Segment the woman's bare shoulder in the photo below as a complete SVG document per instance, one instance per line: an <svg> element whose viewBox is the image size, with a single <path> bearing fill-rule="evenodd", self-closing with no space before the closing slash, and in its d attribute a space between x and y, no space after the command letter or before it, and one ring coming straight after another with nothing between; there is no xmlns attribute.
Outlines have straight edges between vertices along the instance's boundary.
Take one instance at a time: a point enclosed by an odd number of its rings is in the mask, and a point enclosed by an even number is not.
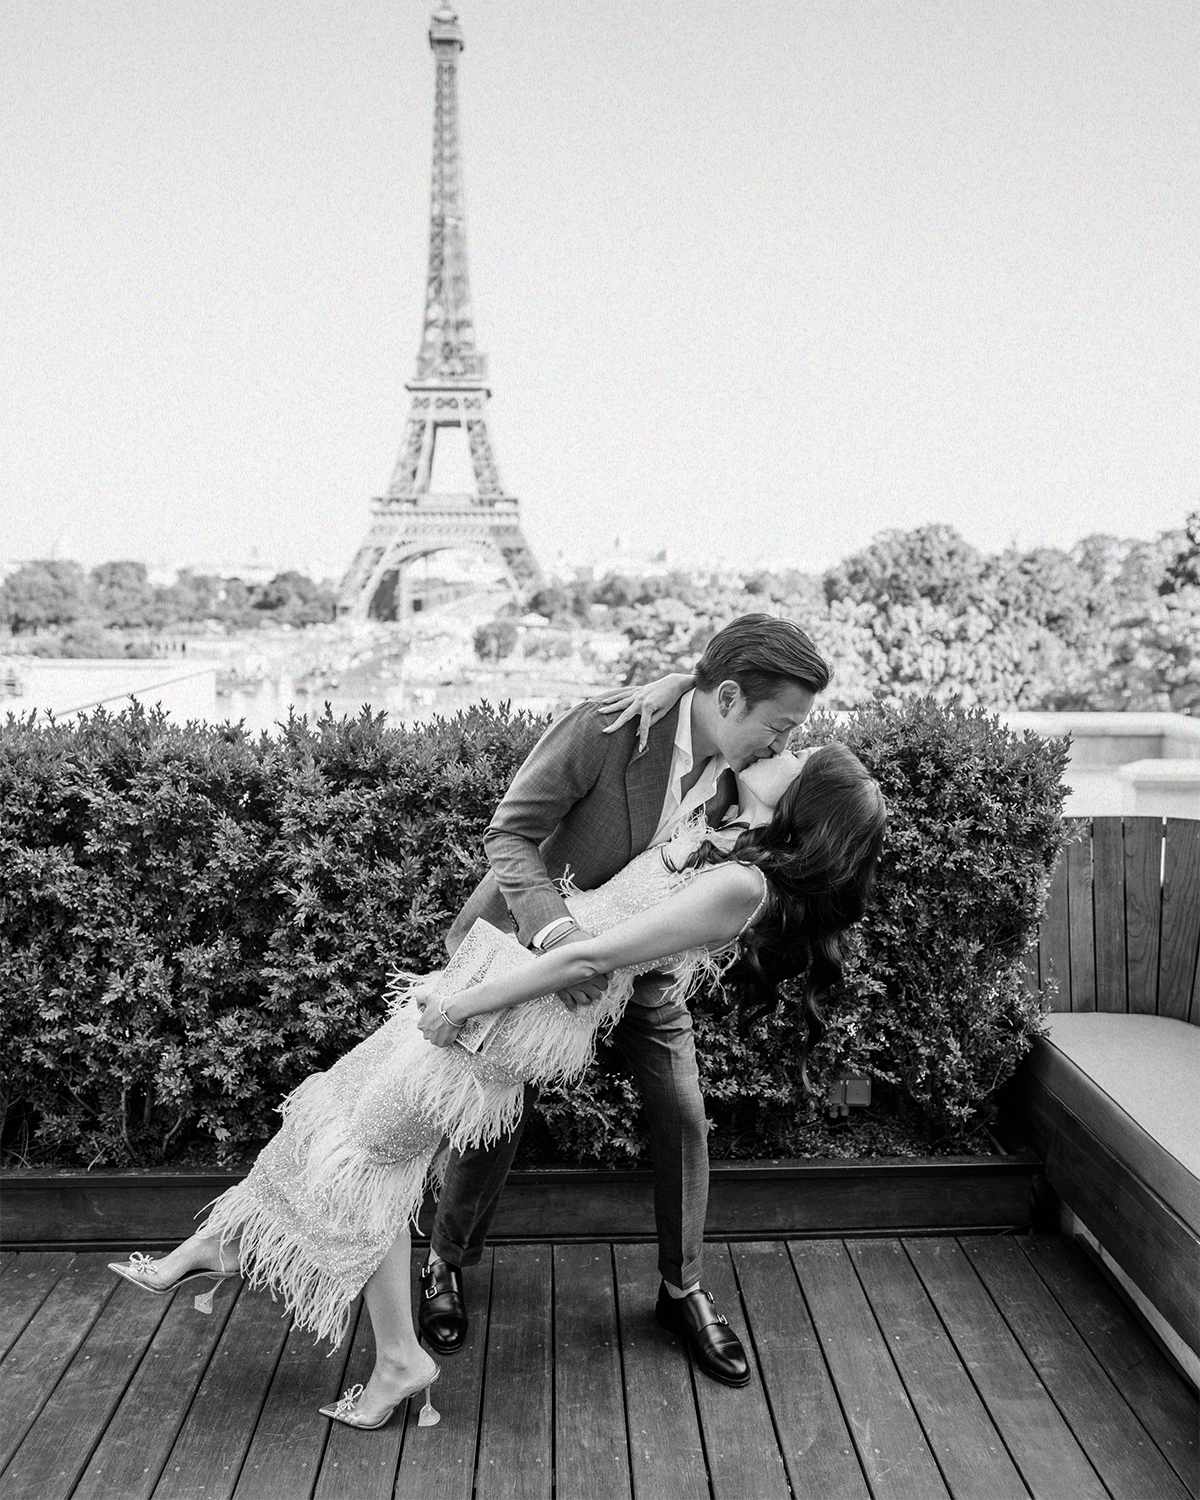
<svg viewBox="0 0 1200 1500"><path fill-rule="evenodd" d="M703 872L706 879L712 882L710 890L724 901L734 902L753 908L763 896L766 885L766 878L758 867L733 860L728 860L712 866Z"/></svg>

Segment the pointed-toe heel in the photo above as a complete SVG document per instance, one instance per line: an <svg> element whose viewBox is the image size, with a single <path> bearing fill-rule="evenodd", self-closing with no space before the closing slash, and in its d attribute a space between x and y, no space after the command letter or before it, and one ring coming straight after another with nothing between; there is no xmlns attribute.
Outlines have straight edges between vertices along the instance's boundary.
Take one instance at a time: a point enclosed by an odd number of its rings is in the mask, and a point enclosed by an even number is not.
<svg viewBox="0 0 1200 1500"><path fill-rule="evenodd" d="M382 1416L376 1422L366 1422L356 1416L356 1409L364 1389L363 1384L359 1383L347 1389L341 1398L336 1402L319 1408L319 1414L360 1430L374 1430L383 1426L390 1420L399 1402L394 1403L386 1409Z"/></svg>
<svg viewBox="0 0 1200 1500"><path fill-rule="evenodd" d="M197 1294L192 1301L195 1311L212 1315L214 1295L224 1281L237 1273L224 1271L196 1270L187 1272L167 1284L156 1284L147 1278L158 1263L144 1252L134 1251L126 1263L108 1263L108 1268L140 1289L157 1296L168 1296L185 1283L196 1280L209 1280L212 1284L208 1290Z"/></svg>
<svg viewBox="0 0 1200 1500"><path fill-rule="evenodd" d="M375 1421L364 1421L356 1413L364 1388L361 1383L350 1387L337 1402L319 1408L319 1414L360 1430L378 1430L388 1423L400 1405L421 1390L425 1390L425 1402L418 1413L417 1424L424 1427L437 1425L442 1418L430 1399L432 1387L440 1377L441 1369L435 1364L433 1375L421 1377L402 1392L396 1398Z"/></svg>

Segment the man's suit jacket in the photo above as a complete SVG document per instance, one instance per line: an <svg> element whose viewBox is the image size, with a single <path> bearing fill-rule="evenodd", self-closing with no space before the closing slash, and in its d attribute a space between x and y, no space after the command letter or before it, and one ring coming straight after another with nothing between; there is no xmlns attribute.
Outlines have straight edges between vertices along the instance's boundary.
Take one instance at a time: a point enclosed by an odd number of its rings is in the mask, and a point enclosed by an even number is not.
<svg viewBox="0 0 1200 1500"><path fill-rule="evenodd" d="M569 913L554 882L568 870L580 889L591 889L609 878L649 845L661 815L669 778L679 705L651 729L646 750L637 751L637 722L626 724L612 736L601 733L609 721L591 703L578 704L548 728L518 771L496 811L483 839L491 868L466 903L445 938L452 954L477 917L504 929L514 922L519 940L526 946L546 924Z"/></svg>

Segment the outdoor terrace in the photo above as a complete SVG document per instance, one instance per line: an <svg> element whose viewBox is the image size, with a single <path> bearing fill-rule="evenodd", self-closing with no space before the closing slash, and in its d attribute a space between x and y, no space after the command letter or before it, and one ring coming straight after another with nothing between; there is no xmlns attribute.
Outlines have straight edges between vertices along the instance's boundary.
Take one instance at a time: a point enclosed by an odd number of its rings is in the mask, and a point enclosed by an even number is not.
<svg viewBox="0 0 1200 1500"><path fill-rule="evenodd" d="M561 1500L809 1497L911 1500L1022 1497L1171 1500L1197 1494L1197 1395L1079 1244L1054 1235L1008 1234L750 1241L711 1245L705 1281L751 1351L756 1376L746 1390L727 1390L694 1373L651 1315L656 1283L654 1246L610 1242L501 1245L467 1279L475 1334L435 1388L442 1424L418 1429L415 1405L377 1433L354 1432L318 1417L316 1409L370 1370L370 1337L364 1320L332 1358L306 1334L291 1333L268 1297L222 1287L213 1317L196 1314L185 1291L168 1300L142 1295L104 1269L111 1252L23 1251L0 1255L0 1494L7 1500L181 1500L409 1497L557 1497Z"/></svg>

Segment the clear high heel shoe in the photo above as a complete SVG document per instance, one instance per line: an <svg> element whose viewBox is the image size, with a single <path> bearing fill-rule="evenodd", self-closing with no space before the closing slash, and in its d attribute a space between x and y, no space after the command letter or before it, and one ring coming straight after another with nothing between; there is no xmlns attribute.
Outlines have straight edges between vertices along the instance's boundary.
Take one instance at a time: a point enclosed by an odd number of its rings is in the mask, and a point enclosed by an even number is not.
<svg viewBox="0 0 1200 1500"><path fill-rule="evenodd" d="M418 1426L424 1427L436 1425L441 1421L440 1413L431 1403L431 1387L440 1378L441 1368L434 1362L433 1374L420 1377L409 1387L402 1391L377 1420L369 1422L356 1418L355 1413L364 1389L362 1383L351 1386L337 1402L320 1408L320 1414L360 1430L375 1430L381 1428L390 1420L398 1406L421 1389L425 1388L425 1401L418 1414Z"/></svg>
<svg viewBox="0 0 1200 1500"><path fill-rule="evenodd" d="M186 1282L199 1279L208 1279L214 1283L208 1290L193 1297L193 1305L196 1311L206 1314L213 1313L213 1296L223 1281L236 1274L236 1270L224 1271L201 1269L189 1271L167 1284L157 1284L145 1278L159 1262L143 1252L135 1250L126 1263L108 1263L108 1268L141 1289L156 1295L168 1295Z"/></svg>

